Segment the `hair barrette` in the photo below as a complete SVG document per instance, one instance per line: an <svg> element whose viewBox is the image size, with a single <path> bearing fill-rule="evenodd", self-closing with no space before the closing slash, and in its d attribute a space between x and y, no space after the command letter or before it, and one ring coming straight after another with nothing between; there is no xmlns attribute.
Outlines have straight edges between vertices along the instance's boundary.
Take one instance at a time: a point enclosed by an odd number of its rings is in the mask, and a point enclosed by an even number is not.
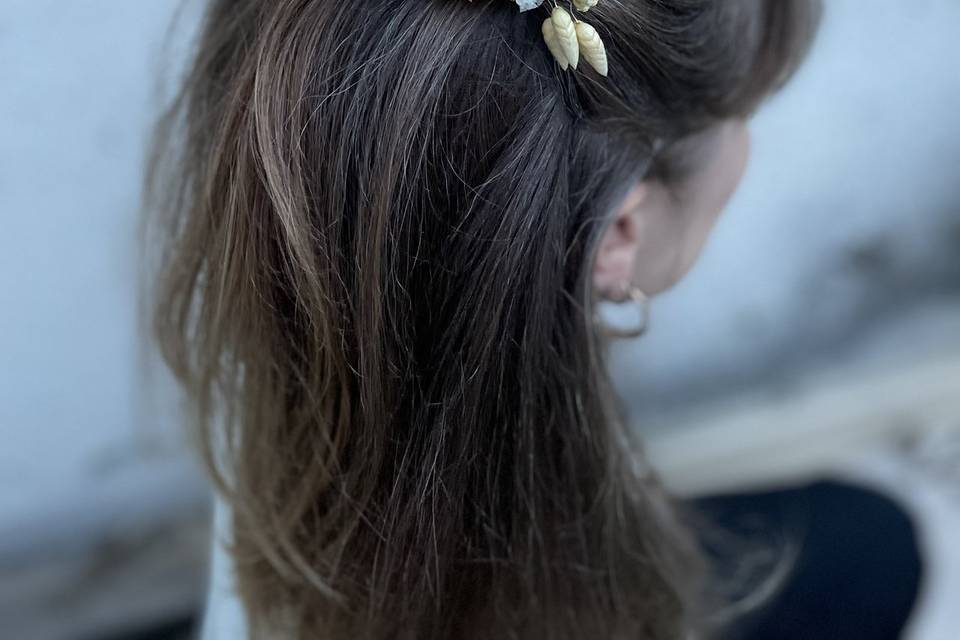
<svg viewBox="0 0 960 640"><path fill-rule="evenodd" d="M602 76L608 76L608 60L605 46L597 31L590 25L577 17L577 13L585 13L598 4L599 0L572 0L570 12L554 2L553 8L548 18L543 22L542 29L543 38L551 54L563 70L570 68L576 69L581 58L585 61ZM547 0L510 0L517 4L521 12L539 8Z"/></svg>

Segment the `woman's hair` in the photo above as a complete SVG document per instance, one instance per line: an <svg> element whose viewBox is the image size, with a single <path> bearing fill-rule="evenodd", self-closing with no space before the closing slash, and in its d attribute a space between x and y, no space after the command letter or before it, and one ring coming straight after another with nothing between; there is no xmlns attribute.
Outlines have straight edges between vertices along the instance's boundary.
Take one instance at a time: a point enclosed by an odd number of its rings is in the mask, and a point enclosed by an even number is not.
<svg viewBox="0 0 960 640"><path fill-rule="evenodd" d="M609 49L609 79L588 70L560 72L539 34L545 10L521 13L514 2L499 0L212 0L182 89L158 126L148 188L152 242L162 250L154 299L156 330L166 359L189 393L206 458L233 510L233 547L238 583L254 636L345 639L516 638L677 638L694 617L700 563L693 543L643 464L605 376L603 344L594 324L593 253L611 213L633 180L656 171L671 176L669 144L727 118L746 116L791 74L808 45L818 11L813 0L602 0L588 15Z"/></svg>

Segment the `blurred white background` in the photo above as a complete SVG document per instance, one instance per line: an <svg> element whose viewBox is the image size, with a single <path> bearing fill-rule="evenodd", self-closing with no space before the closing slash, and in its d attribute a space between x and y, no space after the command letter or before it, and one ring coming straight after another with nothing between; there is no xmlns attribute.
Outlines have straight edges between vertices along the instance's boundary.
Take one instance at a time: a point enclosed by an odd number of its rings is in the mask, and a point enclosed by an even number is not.
<svg viewBox="0 0 960 640"><path fill-rule="evenodd" d="M824 24L812 55L795 80L755 118L753 154L746 178L696 270L674 292L655 302L651 335L631 347L621 369L626 388L644 389L634 408L648 412L650 403L688 402L692 393L709 394L798 373L798 364L812 365L858 347L886 325L960 298L960 57L960 4L952 0L921 0L917 2L828 0ZM929 344L946 337L918 332L909 342Z"/></svg>
<svg viewBox="0 0 960 640"><path fill-rule="evenodd" d="M182 46L165 44L178 0L120 1L4 0L0 9L0 369L0 617L10 638L76 637L189 614L202 592L205 490L198 469L184 451L174 391L145 341L138 313L138 206L146 131L158 105L155 80L174 71ZM753 161L744 184L700 264L685 283L655 303L651 335L617 352L616 373L638 423L661 435L677 424L701 423L721 405L749 412L755 405L789 407L795 394L816 395L817 379L830 379L828 371L885 373L960 349L960 31L960 4L954 0L828 0L825 23L813 55L794 83L756 118ZM189 2L180 25L195 25L198 1Z"/></svg>

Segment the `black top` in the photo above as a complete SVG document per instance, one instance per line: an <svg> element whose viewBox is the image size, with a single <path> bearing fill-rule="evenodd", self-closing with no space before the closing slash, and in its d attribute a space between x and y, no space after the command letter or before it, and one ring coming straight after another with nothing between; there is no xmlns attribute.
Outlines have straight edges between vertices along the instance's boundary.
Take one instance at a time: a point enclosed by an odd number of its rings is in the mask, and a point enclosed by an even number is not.
<svg viewBox="0 0 960 640"><path fill-rule="evenodd" d="M694 506L722 531L745 533L762 519L765 531L777 530L799 546L799 555L781 591L763 608L746 616L720 637L741 640L890 640L900 638L915 605L921 581L922 567L913 523L899 506L883 494L850 485L831 482L819 482L802 488L761 493L719 496L697 501ZM718 546L718 562L730 570L737 552L729 548L724 561L723 545Z"/></svg>

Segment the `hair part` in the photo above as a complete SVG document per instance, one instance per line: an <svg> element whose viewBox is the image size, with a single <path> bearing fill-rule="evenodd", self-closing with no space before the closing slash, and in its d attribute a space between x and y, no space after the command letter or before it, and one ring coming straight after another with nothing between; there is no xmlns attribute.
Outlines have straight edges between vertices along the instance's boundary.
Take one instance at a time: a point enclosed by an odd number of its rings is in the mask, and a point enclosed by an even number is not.
<svg viewBox="0 0 960 640"><path fill-rule="evenodd" d="M666 161L652 154L658 141L672 142L725 118L746 116L794 71L812 35L818 5L805 0L603 0L590 18L608 46L610 77L558 71L540 37L541 12L522 13L503 1L367 0L360 2L212 0L183 88L158 125L147 192L152 238L161 249L155 299L156 330L164 355L192 399L201 449L233 512L233 548L240 589L255 638L281 632L297 638L676 638L694 618L701 560L656 481L640 471L638 445L622 418L605 372L604 346L593 325L592 255L604 226L631 179Z"/></svg>

